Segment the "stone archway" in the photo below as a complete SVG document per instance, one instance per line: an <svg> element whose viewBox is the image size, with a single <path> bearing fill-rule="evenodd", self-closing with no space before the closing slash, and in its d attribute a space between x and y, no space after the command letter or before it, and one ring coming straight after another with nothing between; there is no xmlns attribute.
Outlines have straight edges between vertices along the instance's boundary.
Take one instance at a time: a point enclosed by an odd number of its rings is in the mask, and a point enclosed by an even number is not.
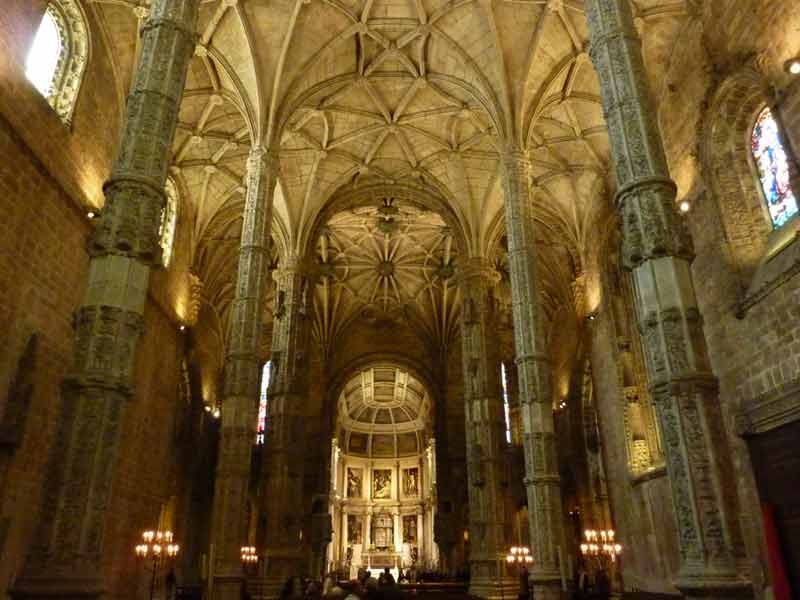
<svg viewBox="0 0 800 600"><path fill-rule="evenodd" d="M421 379L406 368L390 362L380 362L361 367L348 377L338 395L336 428L331 474L333 534L328 553L328 564L345 577L354 577L360 570L368 569L376 575L379 570L389 566L397 579L400 568L432 568L438 565L438 550L433 540L435 509L436 469L435 451L432 437L432 396Z"/></svg>

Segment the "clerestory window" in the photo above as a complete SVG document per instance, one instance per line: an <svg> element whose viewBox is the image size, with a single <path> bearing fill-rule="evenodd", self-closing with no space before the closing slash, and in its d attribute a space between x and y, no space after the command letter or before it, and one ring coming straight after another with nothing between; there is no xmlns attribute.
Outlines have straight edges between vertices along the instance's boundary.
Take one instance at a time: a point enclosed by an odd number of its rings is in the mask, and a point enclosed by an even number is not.
<svg viewBox="0 0 800 600"><path fill-rule="evenodd" d="M43 95L65 124L70 125L89 54L89 41L85 16L76 0L50 0L43 16L29 52L26 63L26 75L39 92Z"/></svg>
<svg viewBox="0 0 800 600"><path fill-rule="evenodd" d="M257 429L256 444L264 444L268 423L268 393L271 376L272 363L269 361L264 364L262 372L257 425Z"/></svg>
<svg viewBox="0 0 800 600"><path fill-rule="evenodd" d="M165 196L166 200L164 208L161 215L161 221L159 231L159 241L162 253L162 265L165 267L169 266L172 256L177 218L178 193L176 185L172 179L168 177L165 187Z"/></svg>
<svg viewBox="0 0 800 600"><path fill-rule="evenodd" d="M501 385L502 389L504 413L506 442L511 444L512 438L511 430L510 407L507 379L505 363L501 362Z"/></svg>

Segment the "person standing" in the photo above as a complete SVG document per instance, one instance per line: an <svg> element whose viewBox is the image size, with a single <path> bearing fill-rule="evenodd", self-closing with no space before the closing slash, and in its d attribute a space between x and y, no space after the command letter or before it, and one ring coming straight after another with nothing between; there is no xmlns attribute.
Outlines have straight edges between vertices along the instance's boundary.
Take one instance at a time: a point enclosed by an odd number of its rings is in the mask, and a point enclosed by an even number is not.
<svg viewBox="0 0 800 600"><path fill-rule="evenodd" d="M518 600L532 600L531 589L529 579L529 573L526 567L523 564L520 570L519 579L519 583Z"/></svg>

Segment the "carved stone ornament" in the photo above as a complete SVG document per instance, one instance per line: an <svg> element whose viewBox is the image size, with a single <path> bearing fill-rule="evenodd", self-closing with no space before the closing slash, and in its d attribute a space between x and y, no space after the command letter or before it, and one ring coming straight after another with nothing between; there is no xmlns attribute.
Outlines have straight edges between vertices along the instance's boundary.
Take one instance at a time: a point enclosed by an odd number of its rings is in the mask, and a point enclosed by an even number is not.
<svg viewBox="0 0 800 600"><path fill-rule="evenodd" d="M617 199L621 210L624 236L623 250L625 266L631 270L646 260L663 256L681 257L691 261L694 255L692 241L684 220L675 208L675 185L671 180L656 178L638 182L619 191Z"/></svg>
<svg viewBox="0 0 800 600"><path fill-rule="evenodd" d="M797 378L769 392L743 403L743 408L734 416L734 428L738 436L745 436L761 434L796 421L800 419L800 378Z"/></svg>
<svg viewBox="0 0 800 600"><path fill-rule="evenodd" d="M114 254L123 255L137 258L151 265L155 265L161 263L161 248L158 234L165 197L164 191L142 181L121 179L110 182L105 189L107 199L100 223L93 236L89 250L91 256Z"/></svg>
<svg viewBox="0 0 800 600"><path fill-rule="evenodd" d="M131 392L131 374L134 362L134 351L144 328L144 320L141 314L110 306L83 306L78 310L76 318L76 358L74 372L70 379L82 385L113 388L128 394Z"/></svg>
<svg viewBox="0 0 800 600"><path fill-rule="evenodd" d="M75 0L51 0L48 6L48 13L54 20L59 36L61 49L50 89L47 95L47 101L66 125L70 125L83 79L83 75L90 56L90 37L87 31L87 21L79 2Z"/></svg>

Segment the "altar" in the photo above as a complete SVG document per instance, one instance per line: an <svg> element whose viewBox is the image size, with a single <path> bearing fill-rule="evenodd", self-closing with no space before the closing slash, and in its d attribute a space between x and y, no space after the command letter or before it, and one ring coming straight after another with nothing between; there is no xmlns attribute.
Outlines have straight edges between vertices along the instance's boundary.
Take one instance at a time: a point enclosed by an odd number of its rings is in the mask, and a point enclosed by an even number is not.
<svg viewBox="0 0 800 600"><path fill-rule="evenodd" d="M372 521L372 530L370 539L374 548L379 552L388 552L395 549L394 520L392 515L386 513L380 514L374 514Z"/></svg>
<svg viewBox="0 0 800 600"><path fill-rule="evenodd" d="M426 451L401 457L381 458L346 454L338 448L338 439L332 441L332 463L331 468L332 490L330 510L333 517L333 534L327 557L329 568L355 578L360 569L366 569L376 578L387 568L397 579L400 571L416 565L431 568L438 563L438 553L433 537L435 510L435 465L432 439Z"/></svg>
<svg viewBox="0 0 800 600"><path fill-rule="evenodd" d="M366 551L362 553L362 559L365 567L371 570L373 569L382 570L387 567L391 569L395 569L402 566L402 553L397 552L381 551L376 550L374 551Z"/></svg>

